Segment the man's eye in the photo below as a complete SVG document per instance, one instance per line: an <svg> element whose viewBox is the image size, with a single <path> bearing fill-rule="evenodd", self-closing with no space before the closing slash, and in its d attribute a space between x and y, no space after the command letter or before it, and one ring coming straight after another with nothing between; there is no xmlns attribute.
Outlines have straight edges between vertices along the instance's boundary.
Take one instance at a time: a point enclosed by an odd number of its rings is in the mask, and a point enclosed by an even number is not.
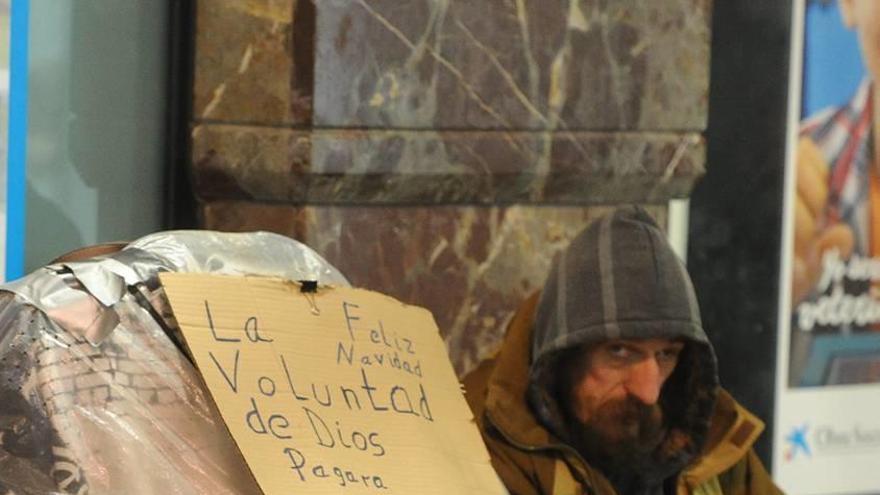
<svg viewBox="0 0 880 495"><path fill-rule="evenodd" d="M626 347L622 345L616 344L611 344L607 349L609 354L614 357L624 359L630 356L630 350Z"/></svg>
<svg viewBox="0 0 880 495"><path fill-rule="evenodd" d="M677 361L681 351L680 349L664 349L658 353L658 359L668 362L673 362Z"/></svg>

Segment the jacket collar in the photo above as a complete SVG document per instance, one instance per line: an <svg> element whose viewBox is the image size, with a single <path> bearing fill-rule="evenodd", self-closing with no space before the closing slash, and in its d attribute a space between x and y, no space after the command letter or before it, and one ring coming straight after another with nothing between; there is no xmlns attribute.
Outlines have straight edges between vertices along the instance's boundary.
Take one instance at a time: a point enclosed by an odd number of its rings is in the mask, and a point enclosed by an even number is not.
<svg viewBox="0 0 880 495"><path fill-rule="evenodd" d="M528 406L526 394L528 385L529 356L531 329L539 294L534 294L525 301L511 322L503 346L498 354L494 368L489 380L486 401L486 413L493 425L510 441L534 449L546 448L563 442L552 436L547 429L540 425Z"/></svg>
<svg viewBox="0 0 880 495"><path fill-rule="evenodd" d="M763 422L736 402L731 395L722 389L719 393L712 419L708 438L702 454L681 474L684 482L693 487L698 486L729 469L746 456L765 427Z"/></svg>

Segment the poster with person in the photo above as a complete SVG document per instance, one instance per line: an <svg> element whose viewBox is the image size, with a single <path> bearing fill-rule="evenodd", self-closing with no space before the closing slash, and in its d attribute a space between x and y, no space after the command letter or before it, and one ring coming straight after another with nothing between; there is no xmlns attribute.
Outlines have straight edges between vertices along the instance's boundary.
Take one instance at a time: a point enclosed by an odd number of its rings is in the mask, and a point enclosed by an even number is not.
<svg viewBox="0 0 880 495"><path fill-rule="evenodd" d="M873 0L795 0L789 108L789 133L782 268L780 331L774 459L774 475L787 493L878 493L880 480L876 473L880 451L880 320L880 154L873 148L880 131L876 81L880 81L880 2Z"/></svg>

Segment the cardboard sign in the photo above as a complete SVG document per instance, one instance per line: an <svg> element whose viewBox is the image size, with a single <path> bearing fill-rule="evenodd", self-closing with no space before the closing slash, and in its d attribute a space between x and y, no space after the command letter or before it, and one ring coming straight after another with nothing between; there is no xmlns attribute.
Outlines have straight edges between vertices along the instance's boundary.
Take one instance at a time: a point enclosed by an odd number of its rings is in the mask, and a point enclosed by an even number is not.
<svg viewBox="0 0 880 495"><path fill-rule="evenodd" d="M268 494L506 494L494 472L431 314L425 309L405 305L389 297L364 290L322 287L316 294L303 294L298 284L275 279L163 273L160 278L184 336L212 396L261 489Z"/></svg>

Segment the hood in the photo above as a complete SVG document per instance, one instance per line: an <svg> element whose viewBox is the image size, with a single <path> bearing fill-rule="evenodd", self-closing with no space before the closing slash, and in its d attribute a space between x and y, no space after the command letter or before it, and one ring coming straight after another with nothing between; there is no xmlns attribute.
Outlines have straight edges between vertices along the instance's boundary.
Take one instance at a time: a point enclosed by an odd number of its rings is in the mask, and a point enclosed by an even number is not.
<svg viewBox="0 0 880 495"><path fill-rule="evenodd" d="M715 354L702 327L696 296L684 265L673 251L656 223L642 207L627 206L595 221L572 241L556 262L545 284L538 306L533 331L527 396L531 407L544 426L562 439L566 436L558 403L553 393L559 360L565 350L615 339L636 339L657 338L682 339L686 344L675 370L663 387L660 402L667 420L667 437L655 454L660 477L673 474L699 453L705 441L716 397L718 381Z"/></svg>

